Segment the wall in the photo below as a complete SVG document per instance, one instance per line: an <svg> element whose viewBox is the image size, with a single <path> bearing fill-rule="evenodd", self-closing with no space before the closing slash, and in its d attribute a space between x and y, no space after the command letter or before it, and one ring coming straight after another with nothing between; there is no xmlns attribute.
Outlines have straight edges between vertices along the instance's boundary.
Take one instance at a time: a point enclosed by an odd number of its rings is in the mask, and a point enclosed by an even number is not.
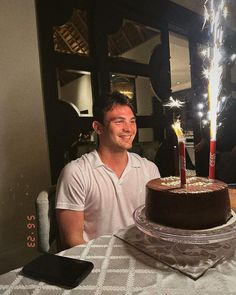
<svg viewBox="0 0 236 295"><path fill-rule="evenodd" d="M29 232L27 226L27 215L35 215L34 205L35 199L40 190L50 185L50 178L49 161L41 83L39 63L39 59L35 12L35 3L31 0L0 0L0 34L1 38L0 55L0 144L0 246L0 273L19 266L37 254L36 247L31 248L26 245ZM37 235L34 228L30 233Z"/></svg>

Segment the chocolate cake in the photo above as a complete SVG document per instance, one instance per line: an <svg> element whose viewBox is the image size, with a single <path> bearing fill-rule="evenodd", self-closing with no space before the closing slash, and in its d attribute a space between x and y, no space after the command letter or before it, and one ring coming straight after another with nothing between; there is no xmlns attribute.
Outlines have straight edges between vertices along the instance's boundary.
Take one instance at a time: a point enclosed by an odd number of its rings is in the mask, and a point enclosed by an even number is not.
<svg viewBox="0 0 236 295"><path fill-rule="evenodd" d="M179 177L168 177L164 178L154 179L147 183L147 191L145 205L145 213L147 218L151 221L171 227L187 229L205 229L225 224L230 219L231 215L230 201L228 191L227 185L221 181L215 180L211 181L206 178L200 177L188 177L186 186L181 187Z"/></svg>

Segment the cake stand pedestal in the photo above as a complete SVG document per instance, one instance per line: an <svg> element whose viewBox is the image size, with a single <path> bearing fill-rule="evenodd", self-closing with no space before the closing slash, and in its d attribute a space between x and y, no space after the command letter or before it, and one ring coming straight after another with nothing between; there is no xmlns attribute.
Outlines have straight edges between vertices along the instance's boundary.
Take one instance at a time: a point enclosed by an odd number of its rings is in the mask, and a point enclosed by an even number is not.
<svg viewBox="0 0 236 295"><path fill-rule="evenodd" d="M216 243L229 240L236 238L236 214L232 209L232 216L229 221L225 224L221 226L211 228L202 230L189 230L169 227L159 224L152 222L146 218L145 211L145 205L142 205L135 210L133 215L135 224L139 230L150 236L163 240L177 243L192 244L205 244Z"/></svg>

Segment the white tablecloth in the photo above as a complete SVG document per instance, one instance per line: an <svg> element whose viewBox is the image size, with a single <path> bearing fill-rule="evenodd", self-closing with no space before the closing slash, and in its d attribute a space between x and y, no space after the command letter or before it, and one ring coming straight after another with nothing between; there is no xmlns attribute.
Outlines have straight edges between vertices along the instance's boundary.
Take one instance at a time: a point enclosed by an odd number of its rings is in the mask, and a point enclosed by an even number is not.
<svg viewBox="0 0 236 295"><path fill-rule="evenodd" d="M93 294L113 294L111 295L130 294L187 295L227 295L236 294L236 256L232 257L229 261L223 261L212 268L208 269L206 273L197 280L194 280L176 270L171 268L123 241L115 236L103 236L86 244L72 248L60 253L60 255L92 261L94 264L94 268L92 272L79 286L73 289L64 289L60 287L33 280L22 276L19 269L12 271L0 276L0 294L64 294L84 294L88 295Z"/></svg>

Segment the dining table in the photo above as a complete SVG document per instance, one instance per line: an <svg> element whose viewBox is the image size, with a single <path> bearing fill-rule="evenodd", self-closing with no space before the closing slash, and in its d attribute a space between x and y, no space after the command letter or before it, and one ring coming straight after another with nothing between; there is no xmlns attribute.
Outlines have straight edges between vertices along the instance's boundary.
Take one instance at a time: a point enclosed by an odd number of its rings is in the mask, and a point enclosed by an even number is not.
<svg viewBox="0 0 236 295"><path fill-rule="evenodd" d="M236 242L234 238L223 242L206 245L200 245L176 243L155 238L148 235L138 229L136 225L132 225L124 229L113 235L105 235L92 240L87 243L70 248L55 254L62 256L90 261L94 264L93 271L76 287L70 289L62 286L50 284L45 282L27 277L22 274L22 268L15 269L0 276L0 294L8 295L9 294L61 294L65 295L70 294L84 294L88 295L93 294L99 295L100 294L131 294L190 295L225 295L236 294L236 261L235 248Z"/></svg>
<svg viewBox="0 0 236 295"><path fill-rule="evenodd" d="M220 234L221 239L212 242L211 237L221 229L214 230L207 234L208 242L204 239L199 243L194 234L192 242L166 238L161 235L155 237L148 231L144 231L137 222L123 229L112 235L105 235L92 240L84 244L70 248L55 254L61 256L82 260L91 261L94 265L92 272L77 286L73 288L57 285L34 279L24 275L21 267L0 275L0 293L5 295L12 294L18 295L29 294L35 295L39 294L70 295L76 294L115 295L147 294L168 295L236 295L236 213L227 227L229 231L225 239ZM229 189L232 212L236 211L236 188Z"/></svg>

